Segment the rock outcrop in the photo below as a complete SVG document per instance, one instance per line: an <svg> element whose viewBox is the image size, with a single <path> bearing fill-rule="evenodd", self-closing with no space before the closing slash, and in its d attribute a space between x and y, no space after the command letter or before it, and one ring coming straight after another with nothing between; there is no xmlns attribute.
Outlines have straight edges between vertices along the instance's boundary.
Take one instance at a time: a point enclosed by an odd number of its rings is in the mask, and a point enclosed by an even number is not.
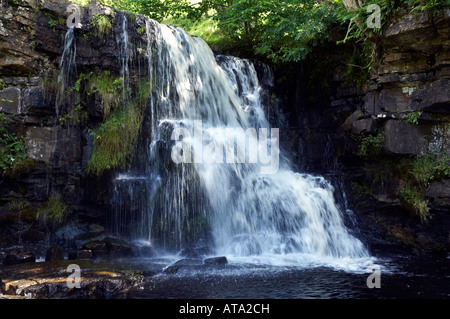
<svg viewBox="0 0 450 319"><path fill-rule="evenodd" d="M142 287L145 279L142 272L131 269L118 269L111 272L111 264L95 264L89 261L77 261L77 265L80 269L79 278L77 278L77 285L70 285L67 283L73 279L69 261L54 261L49 263L25 263L18 266L11 266L5 267L0 270L0 299L17 298L26 299L100 299L111 298L124 295L130 289Z"/></svg>
<svg viewBox="0 0 450 319"><path fill-rule="evenodd" d="M91 92L83 91L77 82L82 74L109 72L113 79L120 79L122 70L120 41L116 41L127 31L128 42L134 44L128 51L130 60L128 72L131 82L148 73L146 24L142 16L129 18L127 12L114 11L95 2L80 8L81 28L73 28L74 38L72 46L76 47L75 61L67 62L69 29L66 21L71 12L67 10L71 2L63 0L21 0L3 2L0 6L0 112L6 116L9 131L22 141L26 148L26 164L14 169L14 174L2 174L0 181L0 215L2 220L1 233L12 242L20 242L27 238L33 243L62 244L67 249L76 242L81 245L82 238L67 238L78 226L74 225L64 233L62 238L57 230L67 222L79 224L86 229L91 222L101 224L106 221L108 190L101 178L87 174L86 168L92 152L93 138L90 132L99 127L105 116L102 97L95 89ZM57 222L51 221L42 213L52 208L47 204L55 195L67 209ZM101 17L107 32L102 33L95 21ZM42 236L27 236L30 230L39 231ZM125 19L129 19L134 25L126 30ZM15 206L11 202L21 204Z"/></svg>
<svg viewBox="0 0 450 319"><path fill-rule="evenodd" d="M439 153L446 157L450 156L450 90L450 78L449 74L450 62L450 7L437 12L412 12L407 8L400 10L384 30L384 34L376 45L379 54L359 110L359 116L351 121L351 130L345 129L347 134L366 132L382 136L379 153L379 161L390 160L396 161L400 158L419 158L435 153ZM432 208L448 210L448 206L440 204L441 200L435 201L434 192L428 192L427 196L431 199L430 204ZM397 194L406 176L397 176ZM392 170L384 173L398 175ZM385 193L391 192L391 189L384 189ZM432 183L435 192L438 186ZM386 194L377 194L379 198ZM352 153L358 153L353 148ZM369 120L371 124L363 122Z"/></svg>
<svg viewBox="0 0 450 319"><path fill-rule="evenodd" d="M290 90L286 110L289 116L291 130L281 138L283 146L288 149L299 169L327 175L333 180L337 190L344 189L348 205L362 222L361 229L373 242L382 237L395 242L400 236L394 236L387 225L394 224L402 228L406 225L398 225L399 221L406 222L416 235L429 232L430 236L448 250L450 246L448 230L442 229L449 226L448 170L450 161L450 102L449 51L450 10L448 6L434 13L414 11L406 7L398 10L384 28L382 36L370 38L374 46L372 66L368 79L350 78L347 73L348 65L341 57L361 54L360 48L350 43L317 49L307 61L301 65L291 78L296 80L281 82L281 88ZM287 76L284 68L279 75L280 80ZM359 72L365 70L363 65L354 68ZM376 224L381 227L381 231L371 228ZM422 224L421 218L429 222Z"/></svg>

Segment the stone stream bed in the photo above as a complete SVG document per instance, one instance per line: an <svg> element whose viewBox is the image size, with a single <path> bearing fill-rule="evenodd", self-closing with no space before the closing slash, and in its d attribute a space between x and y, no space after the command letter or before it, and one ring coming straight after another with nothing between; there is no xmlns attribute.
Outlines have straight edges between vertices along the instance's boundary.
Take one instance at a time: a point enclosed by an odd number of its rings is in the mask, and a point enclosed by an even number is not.
<svg viewBox="0 0 450 319"><path fill-rule="evenodd" d="M95 262L87 260L77 260L76 265L80 267L79 286L75 285L78 281L68 276L75 276L75 272L70 271L70 265L75 265L74 261L66 260L51 262L29 262L3 267L0 273L0 278L1 290L0 299L86 299L109 298L117 294L123 293L132 287L136 287L142 285L144 280L144 273L135 269L125 269L119 265L114 265L104 262ZM73 283L74 285L67 284L69 282Z"/></svg>
<svg viewBox="0 0 450 319"><path fill-rule="evenodd" d="M45 258L41 257L37 258L31 250L18 246L7 249L3 252L4 256L0 270L0 299L96 299L127 298L126 293L130 290L139 291L144 289L144 283L156 275L161 274L174 275L184 268L192 270L222 268L229 262L224 256L199 259L179 258L148 258L127 256L123 257L114 256L110 247L106 255L99 257L98 250L82 249L76 252L71 252L66 257L60 248L52 247L46 251ZM100 246L106 241L98 241L95 245Z"/></svg>

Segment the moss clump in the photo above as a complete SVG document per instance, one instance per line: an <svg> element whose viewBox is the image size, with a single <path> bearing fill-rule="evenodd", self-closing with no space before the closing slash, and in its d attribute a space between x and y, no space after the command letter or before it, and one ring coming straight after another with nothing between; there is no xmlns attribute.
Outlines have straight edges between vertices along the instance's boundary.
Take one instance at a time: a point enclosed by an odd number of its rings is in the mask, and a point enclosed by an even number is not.
<svg viewBox="0 0 450 319"><path fill-rule="evenodd" d="M358 193L366 195L373 196L374 194L373 189L369 186L359 182L352 181L351 184L353 189L355 189Z"/></svg>
<svg viewBox="0 0 450 319"><path fill-rule="evenodd" d="M361 134L354 136L354 138L358 144L358 155L363 157L370 156L376 156L380 154L382 146L384 140L384 136L382 132L375 135L373 134Z"/></svg>
<svg viewBox="0 0 450 319"><path fill-rule="evenodd" d="M93 153L88 165L88 173L97 175L101 175L105 171L117 167L121 167L126 165L137 141L143 117L142 112L133 104L128 104L126 108L113 112L100 126L97 130L90 132L94 136Z"/></svg>
<svg viewBox="0 0 450 319"><path fill-rule="evenodd" d="M113 76L109 70L107 70L100 72L86 72L80 73L77 80L69 90L67 93L70 94L76 93L81 101L92 94L99 94L101 98L104 117L108 117L109 113L121 105L123 88L123 78Z"/></svg>
<svg viewBox="0 0 450 319"><path fill-rule="evenodd" d="M31 223L36 222L38 215L38 208L37 208L33 206L30 206L20 211L19 218L22 221L27 223Z"/></svg>
<svg viewBox="0 0 450 319"><path fill-rule="evenodd" d="M140 82L138 86L132 91L137 92L128 99L120 99L120 88L117 82L110 79L108 74L104 74L103 77L97 78L94 86L99 93L104 96L103 103L111 103L113 111L109 113L103 123L95 130L91 131L91 135L94 137L93 148L93 152L87 168L87 172L98 176L102 175L105 171L120 167L127 167L130 163L130 159L138 139L148 99L152 90L152 84L147 81ZM109 102L106 102L109 97Z"/></svg>
<svg viewBox="0 0 450 319"><path fill-rule="evenodd" d="M110 19L108 16L104 15L95 15L93 19L92 23L96 29L96 34L98 37L102 37L106 36L110 32L112 28L112 24Z"/></svg>
<svg viewBox="0 0 450 319"><path fill-rule="evenodd" d="M78 123L83 122L83 116L87 114L81 110L89 95L96 94L100 96L103 113L103 121L98 128L89 131L94 138L92 155L87 167L87 173L99 176L108 170L119 167L124 167L128 164L139 134L147 102L154 85L148 81L141 81L137 84L125 86L123 77L114 76L109 70L87 72L80 73L78 79L70 89L70 93L78 93L80 101L79 105L60 117L60 123Z"/></svg>
<svg viewBox="0 0 450 319"><path fill-rule="evenodd" d="M422 111L417 110L419 111L414 111L406 114L406 122L409 123L418 125L419 123L419 119L422 113Z"/></svg>
<svg viewBox="0 0 450 319"><path fill-rule="evenodd" d="M428 187L431 181L450 177L450 155L443 152L432 152L420 157L407 158L397 163L397 170L401 178L401 182L399 195L405 206L412 214L419 217L424 222L428 220L432 217L428 205L428 200L425 195L427 187Z"/></svg>
<svg viewBox="0 0 450 319"><path fill-rule="evenodd" d="M364 42L359 49L358 52L351 55L347 64L347 69L344 74L344 78L346 79L346 82L352 82L358 85L363 86L367 83L375 66L375 48L373 44L369 42Z"/></svg>
<svg viewBox="0 0 450 319"><path fill-rule="evenodd" d="M26 148L23 137L19 137L8 129L9 121L4 113L0 113L0 176L7 176L14 179L20 173L26 170L35 163L27 157Z"/></svg>
<svg viewBox="0 0 450 319"><path fill-rule="evenodd" d="M56 96L58 91L59 91L59 86L58 79L60 75L60 71L51 69L43 73L40 77L40 84L43 94L43 96L45 100L49 100L51 97Z"/></svg>
<svg viewBox="0 0 450 319"><path fill-rule="evenodd" d="M430 211L428 206L428 202L424 195L424 191L421 187L407 183L400 189L400 196L403 202L405 207L413 214L420 218L422 222L426 221L431 218Z"/></svg>
<svg viewBox="0 0 450 319"><path fill-rule="evenodd" d="M23 198L17 198L8 203L8 210L11 211L22 211L29 207L31 205L29 201Z"/></svg>
<svg viewBox="0 0 450 319"><path fill-rule="evenodd" d="M120 104L122 100L122 95L123 77L116 78L111 75L110 71L107 70L102 73L98 75L91 75L89 78L89 82L87 88L88 94L97 93L101 96L102 102L102 107L105 119L107 118L111 111L117 108Z"/></svg>
<svg viewBox="0 0 450 319"><path fill-rule="evenodd" d="M45 224L50 223L54 225L58 225L62 223L65 219L67 215L68 211L68 206L63 202L61 194L53 194L50 198L37 209L36 213L36 217L41 220Z"/></svg>

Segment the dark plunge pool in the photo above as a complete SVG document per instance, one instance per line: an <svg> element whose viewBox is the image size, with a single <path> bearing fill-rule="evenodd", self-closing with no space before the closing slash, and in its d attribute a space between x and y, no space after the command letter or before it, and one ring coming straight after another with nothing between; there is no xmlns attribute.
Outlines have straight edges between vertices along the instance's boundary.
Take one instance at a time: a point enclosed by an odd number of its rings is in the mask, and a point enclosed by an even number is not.
<svg viewBox="0 0 450 319"><path fill-rule="evenodd" d="M118 298L141 299L322 299L410 299L414 298L435 299L445 299L450 297L450 257L427 258L396 256L388 259L377 258L374 263L380 267L379 277L375 279L375 273L368 270L335 266L313 265L288 266L278 265L269 265L231 260L226 266L207 268L186 266L174 274L169 274L162 271L147 277L144 288L131 291ZM147 260L147 266L154 269L163 266L165 261ZM374 285L378 279L378 287L368 288L368 281Z"/></svg>

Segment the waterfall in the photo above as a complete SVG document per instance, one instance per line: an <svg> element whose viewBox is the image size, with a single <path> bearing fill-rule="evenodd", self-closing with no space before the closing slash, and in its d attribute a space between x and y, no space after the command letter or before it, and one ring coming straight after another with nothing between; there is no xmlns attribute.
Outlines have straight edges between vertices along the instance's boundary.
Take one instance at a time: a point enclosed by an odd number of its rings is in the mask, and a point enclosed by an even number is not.
<svg viewBox="0 0 450 319"><path fill-rule="evenodd" d="M361 241L354 237L344 223L345 210L337 204L332 185L322 177L294 172L279 146L279 129L270 127L261 97L263 89L253 63L249 60L220 55L216 56L202 39L189 36L183 29L146 20L150 82L155 84L149 102L149 142L146 168L142 176L125 175L115 180L116 189L122 196L137 199L136 190L145 195L145 200L139 204L140 227L134 229L134 236L148 239L164 250L176 252L188 245L199 246L207 244L213 247L215 253L237 258L253 256L296 256L300 254L328 258L359 258L369 256ZM268 67L262 78L266 85L273 85L273 75Z"/></svg>
<svg viewBox="0 0 450 319"><path fill-rule="evenodd" d="M122 20L121 25L121 31L116 40L118 48L118 58L121 68L121 75L123 83L123 90L122 95L123 103L125 104L127 100L127 93L128 95L127 89L129 86L129 78L130 78L129 74L130 52L128 30L127 31L128 26L128 20L126 14L121 14L120 16Z"/></svg>
<svg viewBox="0 0 450 319"><path fill-rule="evenodd" d="M73 28L69 28L65 34L62 55L59 64L59 73L57 78L58 90L56 93L54 127L57 127L60 121L60 116L69 106L73 106L74 99L72 95L67 92L77 75L76 58L77 51L76 44L76 40ZM55 167L58 160L56 151L59 144L59 135L60 131L57 129L53 129L51 135L54 142L51 148L51 167ZM49 198L54 190L52 178L48 181L46 192Z"/></svg>
<svg viewBox="0 0 450 319"><path fill-rule="evenodd" d="M58 84L59 90L57 93L56 102L56 118L59 118L60 108L67 101L68 95L66 91L68 88L68 86L71 82L76 76L76 42L73 28L69 28L65 35L64 42L64 47L59 66Z"/></svg>

